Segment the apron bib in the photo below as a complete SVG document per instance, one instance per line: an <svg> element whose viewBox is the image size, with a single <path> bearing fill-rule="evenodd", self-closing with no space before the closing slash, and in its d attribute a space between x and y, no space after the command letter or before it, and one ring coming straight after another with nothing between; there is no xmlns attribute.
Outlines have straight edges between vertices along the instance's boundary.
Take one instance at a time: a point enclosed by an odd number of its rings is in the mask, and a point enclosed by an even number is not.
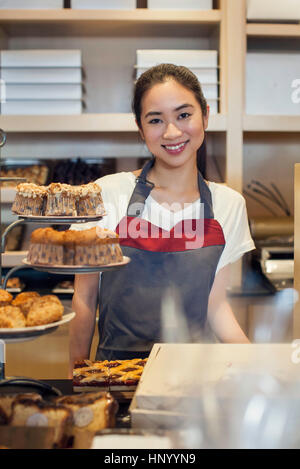
<svg viewBox="0 0 300 469"><path fill-rule="evenodd" d="M120 244L124 255L131 258L131 262L118 271L102 273L99 302L99 344L96 356L97 360L127 359L147 356L154 343L161 342L161 302L167 288L175 288L180 297L190 332L203 330L207 317L208 300L219 259L225 246L225 241L221 225L214 219L211 193L201 174L198 171L198 182L201 201L201 214L199 219L183 220L175 225L170 232L156 226L141 218L146 200L154 185L145 179L154 161L148 161L136 181L136 185L128 205L127 214L120 222L116 230L120 238Z"/></svg>

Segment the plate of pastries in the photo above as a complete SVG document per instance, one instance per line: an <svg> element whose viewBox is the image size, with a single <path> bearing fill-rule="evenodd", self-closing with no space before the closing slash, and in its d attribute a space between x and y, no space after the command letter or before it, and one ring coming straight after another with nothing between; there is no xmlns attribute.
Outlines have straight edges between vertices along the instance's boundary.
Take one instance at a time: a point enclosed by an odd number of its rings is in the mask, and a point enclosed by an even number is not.
<svg viewBox="0 0 300 469"><path fill-rule="evenodd" d="M41 296L38 292L32 291L19 293L15 297L6 290L0 289L0 339L10 339L15 340L29 338L47 333L61 325L70 321L75 317L75 312L68 312L56 295L45 295Z"/></svg>
<svg viewBox="0 0 300 469"><path fill-rule="evenodd" d="M37 229L32 232L30 242L27 259L22 260L24 264L51 272L50 268L58 269L58 273L63 273L67 272L71 273L77 269L81 272L85 269L89 272L91 271L108 270L126 265L131 260L123 255L119 240L118 234L110 230L96 226L88 229L59 231L55 230L51 227Z"/></svg>

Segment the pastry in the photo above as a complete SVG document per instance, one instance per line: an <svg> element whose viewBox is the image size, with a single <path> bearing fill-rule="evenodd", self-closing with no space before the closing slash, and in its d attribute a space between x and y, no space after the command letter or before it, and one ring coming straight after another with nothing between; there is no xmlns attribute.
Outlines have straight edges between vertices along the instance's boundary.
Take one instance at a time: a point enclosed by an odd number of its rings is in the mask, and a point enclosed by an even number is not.
<svg viewBox="0 0 300 469"><path fill-rule="evenodd" d="M46 188L43 186L39 186L35 184L29 183L22 183L17 185L16 192L17 190L16 196L14 202L12 206L12 211L18 214L27 216L30 215L40 216L43 212L43 208L44 202L46 195Z"/></svg>
<svg viewBox="0 0 300 469"><path fill-rule="evenodd" d="M138 359L126 360L104 361L94 361L84 360L75 363L73 373L73 387L74 391L81 391L91 389L117 391L134 391L140 379L147 360L136 358Z"/></svg>
<svg viewBox="0 0 300 469"><path fill-rule="evenodd" d="M22 312L25 316L26 317L29 311L29 310L36 299L40 297L40 295L36 292L22 292L15 297L12 302L12 305L17 306L21 309Z"/></svg>
<svg viewBox="0 0 300 469"><path fill-rule="evenodd" d="M45 216L77 216L76 203L77 190L72 190L72 186L65 184L56 183L52 183L48 186L47 193L47 199L45 211Z"/></svg>
<svg viewBox="0 0 300 469"><path fill-rule="evenodd" d="M112 231L96 227L85 230L79 231L75 243L75 265L105 265L113 263L122 262L123 256L119 243L119 238L117 234Z"/></svg>
<svg viewBox="0 0 300 469"><path fill-rule="evenodd" d="M33 264L39 264L64 265L64 247L63 249L64 232L57 231L50 227L45 228L39 228L33 231L31 235L29 248L28 255L28 261Z"/></svg>
<svg viewBox="0 0 300 469"><path fill-rule="evenodd" d="M64 308L62 304L58 298L54 295L46 295L37 299L33 304L29 310L26 320L26 326L29 327L47 324L55 322L61 320L63 314Z"/></svg>
<svg viewBox="0 0 300 469"><path fill-rule="evenodd" d="M13 426L32 426L49 427L54 429L54 446L58 448L66 447L73 418L71 410L65 407L55 404L50 404L43 401L33 401L24 397L17 400L12 403L12 413L9 424Z"/></svg>
<svg viewBox="0 0 300 469"><path fill-rule="evenodd" d="M91 392L89 393L83 393L76 395L64 396L56 399L56 403L60 404L70 409L73 414L73 424L72 435L83 431L96 432L108 428L114 427L115 423L115 417L118 407L117 403L110 393L106 392Z"/></svg>
<svg viewBox="0 0 300 469"><path fill-rule="evenodd" d="M8 292L6 290L0 289L0 306L4 306L8 305L12 302L13 298L13 296Z"/></svg>
<svg viewBox="0 0 300 469"><path fill-rule="evenodd" d="M20 394L0 394L0 425L4 425L9 423L11 417L12 411L12 407L13 403L17 401L17 400L24 399L24 398L29 399L35 402L36 401L41 401L42 399L41 395L37 393L24 393Z"/></svg>
<svg viewBox="0 0 300 469"><path fill-rule="evenodd" d="M28 254L28 261L33 264L61 265L68 266L74 265L79 266L90 266L105 265L123 261L123 256L119 241L118 235L112 231L94 227L86 230L76 231L78 230L69 230L61 232L56 231L51 228L40 228L32 232Z"/></svg>
<svg viewBox="0 0 300 469"><path fill-rule="evenodd" d="M21 311L19 307L10 305L6 305L8 306L1 306L0 309L0 328L22 328L26 326L26 321L25 317Z"/></svg>
<svg viewBox="0 0 300 469"><path fill-rule="evenodd" d="M94 183L89 183L78 187L80 188L78 195L77 213L79 216L90 215L99 215L104 216L105 212L101 192L101 188L98 184Z"/></svg>

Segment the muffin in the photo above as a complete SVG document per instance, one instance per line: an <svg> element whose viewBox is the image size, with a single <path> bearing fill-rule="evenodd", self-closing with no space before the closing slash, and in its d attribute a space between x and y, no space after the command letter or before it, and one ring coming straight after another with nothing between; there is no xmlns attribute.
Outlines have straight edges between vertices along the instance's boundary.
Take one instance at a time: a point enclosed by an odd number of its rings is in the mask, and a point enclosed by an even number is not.
<svg viewBox="0 0 300 469"><path fill-rule="evenodd" d="M47 191L46 187L37 185L32 183L22 183L17 185L16 191L16 196L14 202L12 206L12 211L20 215L25 215L40 216L43 214L44 202L46 195Z"/></svg>
<svg viewBox="0 0 300 469"><path fill-rule="evenodd" d="M25 317L21 311L19 307L15 306L7 305L9 306L1 306L0 309L0 328L21 328L26 327L26 322Z"/></svg>
<svg viewBox="0 0 300 469"><path fill-rule="evenodd" d="M76 194L77 190L73 191L71 186L67 184L53 183L48 186L47 195L47 199L45 211L45 216L77 216L76 203Z"/></svg>
<svg viewBox="0 0 300 469"><path fill-rule="evenodd" d="M28 327L42 325L47 324L61 320L63 314L64 308L62 304L58 298L54 295L46 295L39 298L34 302L29 311L26 320L26 326Z"/></svg>
<svg viewBox="0 0 300 469"><path fill-rule="evenodd" d="M94 183L91 183L79 186L79 199L77 203L77 212L78 216L95 215L104 215L105 213L103 202L101 194L101 188L98 184Z"/></svg>
<svg viewBox="0 0 300 469"><path fill-rule="evenodd" d="M24 315L26 317L29 311L29 310L36 299L40 297L40 295L36 292L23 292L19 294L18 294L12 302L12 305L17 306L18 306Z"/></svg>
<svg viewBox="0 0 300 469"><path fill-rule="evenodd" d="M76 238L78 234L78 231L74 230L68 230L64 232L64 264L67 265L74 265L75 263L75 248Z"/></svg>
<svg viewBox="0 0 300 469"><path fill-rule="evenodd" d="M40 228L34 231L31 235L30 244L27 258L30 263L35 264L59 265L63 265L64 261L64 250L63 246L64 232L57 231L50 227L45 228Z"/></svg>
<svg viewBox="0 0 300 469"><path fill-rule="evenodd" d="M117 234L109 230L94 227L87 230L79 231L76 239L75 248L75 265L88 265L92 266L101 265L106 265L112 263L121 262L123 259L122 251L119 245L119 238Z"/></svg>
<svg viewBox="0 0 300 469"><path fill-rule="evenodd" d="M12 302L13 298L13 296L8 292L6 290L0 289L0 306L4 306L8 305Z"/></svg>

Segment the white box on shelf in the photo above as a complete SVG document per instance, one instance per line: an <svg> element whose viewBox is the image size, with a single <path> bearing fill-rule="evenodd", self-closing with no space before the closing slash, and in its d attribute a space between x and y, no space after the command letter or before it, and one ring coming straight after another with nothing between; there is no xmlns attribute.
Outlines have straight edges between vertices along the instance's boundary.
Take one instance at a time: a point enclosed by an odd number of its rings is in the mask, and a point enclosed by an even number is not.
<svg viewBox="0 0 300 469"><path fill-rule="evenodd" d="M60 9L64 7L64 0L0 0L0 9Z"/></svg>
<svg viewBox="0 0 300 469"><path fill-rule="evenodd" d="M207 84L217 84L218 82L218 70L216 67L212 68L193 68L189 67L192 72L196 75L199 81L202 85ZM136 67L137 73L136 71L136 76L138 79L140 75L146 71L149 67Z"/></svg>
<svg viewBox="0 0 300 469"><path fill-rule="evenodd" d="M247 19L252 20L282 20L296 21L300 19L300 4L299 0L287 0L283 1L267 0L248 0L247 5Z"/></svg>
<svg viewBox="0 0 300 469"><path fill-rule="evenodd" d="M67 100L71 99L80 100L82 97L82 88L81 84L6 84L6 100L47 100L49 99L54 100Z"/></svg>
<svg viewBox="0 0 300 469"><path fill-rule="evenodd" d="M6 101L0 105L2 115L73 115L82 113L82 101L78 100L22 100L17 101Z"/></svg>
<svg viewBox="0 0 300 469"><path fill-rule="evenodd" d="M250 115L300 115L300 53L282 52L248 52L246 62L246 113Z"/></svg>
<svg viewBox="0 0 300 469"><path fill-rule="evenodd" d="M217 67L218 53L216 50L169 50L159 49L153 50L150 49L146 50L137 50L137 66L147 68L160 63L172 63L178 65L182 65L191 68L200 68L198 67L210 68Z"/></svg>
<svg viewBox="0 0 300 469"><path fill-rule="evenodd" d="M163 9L178 10L208 10L213 9L213 0L147 0L148 9L165 10Z"/></svg>
<svg viewBox="0 0 300 469"><path fill-rule="evenodd" d="M136 9L136 0L71 0L71 8L76 9L112 9L129 10Z"/></svg>
<svg viewBox="0 0 300 469"><path fill-rule="evenodd" d="M5 68L1 67L0 70L0 78L8 84L11 83L33 83L57 83L61 84L65 83L67 84L78 83L82 83L82 69L78 67L79 68L57 68L9 68Z"/></svg>
<svg viewBox="0 0 300 469"><path fill-rule="evenodd" d="M1 67L11 67L15 68L20 67L64 67L81 67L81 50L43 49L31 49L27 50L2 50L0 53L0 61Z"/></svg>

